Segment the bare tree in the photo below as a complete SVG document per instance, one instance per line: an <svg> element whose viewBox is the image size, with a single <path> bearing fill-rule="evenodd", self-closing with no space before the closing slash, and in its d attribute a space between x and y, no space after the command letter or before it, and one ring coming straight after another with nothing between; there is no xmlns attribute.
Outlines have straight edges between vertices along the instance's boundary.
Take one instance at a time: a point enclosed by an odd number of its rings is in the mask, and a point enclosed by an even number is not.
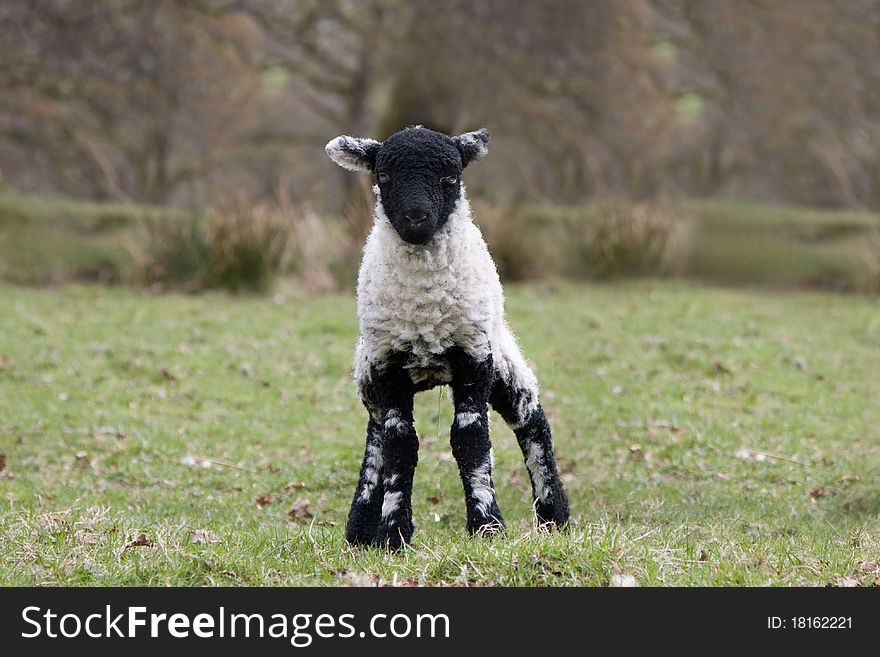
<svg viewBox="0 0 880 657"><path fill-rule="evenodd" d="M0 125L9 157L24 158L54 185L70 194L158 203L168 201L177 190L224 164L247 128L255 96L259 96L259 80L249 62L230 43L246 43L255 33L244 21L226 17L209 20L171 1L109 0L105 2L58 2L4 3L0 8L0 87L3 91L0 103Z"/></svg>

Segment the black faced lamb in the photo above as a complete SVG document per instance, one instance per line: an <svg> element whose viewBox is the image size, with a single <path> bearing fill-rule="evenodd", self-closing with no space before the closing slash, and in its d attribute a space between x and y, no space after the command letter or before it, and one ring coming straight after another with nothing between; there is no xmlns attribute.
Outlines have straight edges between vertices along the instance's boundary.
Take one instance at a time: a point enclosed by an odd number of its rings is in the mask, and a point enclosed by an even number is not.
<svg viewBox="0 0 880 657"><path fill-rule="evenodd" d="M357 391L369 414L365 453L346 528L346 539L353 544L400 548L413 534L411 493L418 452L418 439L413 420L414 393L449 384L456 415L450 432L451 450L458 464L465 494L468 531L478 534L497 532L505 527L492 482L493 458L489 434L488 405L492 406L515 432L530 477L536 517L540 523L563 527L569 519L568 501L555 464L549 424L539 402L537 382L504 318L502 286L488 248L472 218L461 177L463 169L488 153L489 134L485 129L452 137L416 125L397 132L384 142L341 135L328 143L325 150L332 160L346 169L375 174L373 227L365 246L357 286L360 333L355 352L354 375Z"/></svg>

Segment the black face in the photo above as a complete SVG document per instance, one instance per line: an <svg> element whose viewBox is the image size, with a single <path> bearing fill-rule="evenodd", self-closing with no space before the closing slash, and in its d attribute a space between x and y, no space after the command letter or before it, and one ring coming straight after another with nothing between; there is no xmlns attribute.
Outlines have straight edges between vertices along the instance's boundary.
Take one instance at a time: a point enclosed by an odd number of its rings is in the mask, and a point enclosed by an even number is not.
<svg viewBox="0 0 880 657"><path fill-rule="evenodd" d="M460 196L461 190L461 172L469 163L485 156L488 152L489 133L485 128L453 137L418 126L399 131L382 143L368 138L358 138L342 135L330 141L325 148L327 155L340 166L351 171L369 172L375 175L385 213L400 237L410 244L421 245L429 243L439 229L445 225Z"/></svg>
<svg viewBox="0 0 880 657"><path fill-rule="evenodd" d="M382 205L389 220L402 239L411 244L421 245L429 243L437 231L445 225L460 196L462 161L460 151L451 137L423 128L409 128L394 134L383 143L377 154L375 166L376 181L380 189Z"/></svg>

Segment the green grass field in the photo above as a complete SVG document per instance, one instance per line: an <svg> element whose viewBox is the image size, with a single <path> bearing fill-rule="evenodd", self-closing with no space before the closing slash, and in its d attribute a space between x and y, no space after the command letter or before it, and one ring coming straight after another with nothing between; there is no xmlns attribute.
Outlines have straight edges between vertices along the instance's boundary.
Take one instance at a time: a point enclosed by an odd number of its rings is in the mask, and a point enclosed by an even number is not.
<svg viewBox="0 0 880 657"><path fill-rule="evenodd" d="M418 397L417 422L422 444L414 491L416 533L412 547L400 554L347 548L341 535L363 448L364 418L348 373L357 324L350 295L311 296L286 287L274 298L158 296L97 286L48 289L0 288L0 585L194 585L407 584L428 585L604 585L631 577L641 585L871 585L880 574L880 378L880 307L876 299L815 293L736 292L646 281L604 286L508 286L508 315L539 377L574 515L571 532L546 534L532 528L527 477L512 433L493 416L498 498L510 526L506 537L473 540L465 534L461 487L448 444L451 405L437 390Z"/></svg>

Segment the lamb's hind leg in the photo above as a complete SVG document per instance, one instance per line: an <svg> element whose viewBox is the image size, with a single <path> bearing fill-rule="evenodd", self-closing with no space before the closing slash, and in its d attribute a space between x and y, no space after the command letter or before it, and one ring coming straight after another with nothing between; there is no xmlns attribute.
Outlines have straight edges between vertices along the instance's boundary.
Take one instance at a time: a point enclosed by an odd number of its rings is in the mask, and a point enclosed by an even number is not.
<svg viewBox="0 0 880 657"><path fill-rule="evenodd" d="M550 426L538 399L537 387L530 383L534 376L518 377L512 371L496 376L490 397L490 404L499 413L514 432L524 457L531 481L535 512L540 523L553 523L560 528L566 524L569 518L568 502L563 485L559 477L553 452Z"/></svg>
<svg viewBox="0 0 880 657"><path fill-rule="evenodd" d="M488 400L494 375L491 354L485 360L478 360L458 348L453 348L448 354L452 372L452 392L455 414L455 419L450 431L451 448L458 464L465 494L468 531L472 533L491 533L504 529L504 522L496 500L492 479L492 469L493 465L488 420Z"/></svg>

